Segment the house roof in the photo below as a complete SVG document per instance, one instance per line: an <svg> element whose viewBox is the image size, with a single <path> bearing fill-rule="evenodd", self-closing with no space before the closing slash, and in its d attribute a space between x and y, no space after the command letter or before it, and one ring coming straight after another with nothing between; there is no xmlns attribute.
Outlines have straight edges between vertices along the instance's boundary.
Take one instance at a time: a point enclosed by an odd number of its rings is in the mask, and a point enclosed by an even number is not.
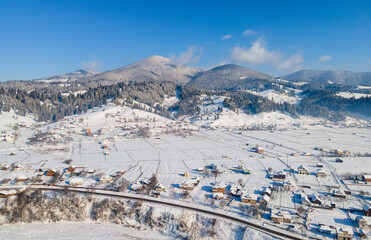
<svg viewBox="0 0 371 240"><path fill-rule="evenodd" d="M332 230L329 226L323 225L321 227L320 225L320 230L323 231L332 231Z"/></svg>
<svg viewBox="0 0 371 240"><path fill-rule="evenodd" d="M248 193L246 194L245 194L240 198L245 199L257 200L258 199L258 195L252 193Z"/></svg>
<svg viewBox="0 0 371 240"><path fill-rule="evenodd" d="M365 204L362 208L364 211L369 211L371 208L370 206Z"/></svg>
<svg viewBox="0 0 371 240"><path fill-rule="evenodd" d="M301 165L297 168L300 169L306 169L304 170L309 171L308 168L302 165Z"/></svg>

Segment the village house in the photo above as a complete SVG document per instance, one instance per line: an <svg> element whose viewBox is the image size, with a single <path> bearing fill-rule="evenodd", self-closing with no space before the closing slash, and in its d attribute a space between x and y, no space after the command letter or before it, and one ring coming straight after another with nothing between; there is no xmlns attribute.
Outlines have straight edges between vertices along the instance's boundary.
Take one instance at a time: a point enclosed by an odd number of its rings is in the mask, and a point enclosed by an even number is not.
<svg viewBox="0 0 371 240"><path fill-rule="evenodd" d="M368 233L368 232L362 229L359 229L359 234L361 239L368 239L367 235Z"/></svg>
<svg viewBox="0 0 371 240"><path fill-rule="evenodd" d="M344 151L340 149L336 149L335 151L334 149L334 154L341 155L345 154L344 153Z"/></svg>
<svg viewBox="0 0 371 240"><path fill-rule="evenodd" d="M351 227L342 227L344 228L337 227L336 230L336 239L339 240L349 240L353 239L353 231Z"/></svg>
<svg viewBox="0 0 371 240"><path fill-rule="evenodd" d="M250 169L245 166L242 168L242 173L247 175L250 174L251 174L251 173Z"/></svg>
<svg viewBox="0 0 371 240"><path fill-rule="evenodd" d="M270 201L270 197L266 195L262 196L259 198L259 203L265 205L267 205Z"/></svg>
<svg viewBox="0 0 371 240"><path fill-rule="evenodd" d="M323 169L318 169L317 172L317 177L324 178L326 178L327 174L326 173Z"/></svg>
<svg viewBox="0 0 371 240"><path fill-rule="evenodd" d="M67 171L70 172L74 172L76 168L74 165L72 165L68 167Z"/></svg>
<svg viewBox="0 0 371 240"><path fill-rule="evenodd" d="M220 200L220 199L224 199L224 197L223 193L217 192L218 193L214 193L212 197L215 199Z"/></svg>
<svg viewBox="0 0 371 240"><path fill-rule="evenodd" d="M363 209L363 212L365 216L371 216L371 207L368 205L364 205L362 209Z"/></svg>
<svg viewBox="0 0 371 240"><path fill-rule="evenodd" d="M190 177L189 172L185 172L184 175L184 177L189 177L189 175Z"/></svg>
<svg viewBox="0 0 371 240"><path fill-rule="evenodd" d="M274 179L282 179L282 180L286 179L286 173L285 173L282 171L275 173L273 176Z"/></svg>
<svg viewBox="0 0 371 240"><path fill-rule="evenodd" d="M359 228L364 229L371 229L371 217L363 216L357 216L356 220L359 227Z"/></svg>
<svg viewBox="0 0 371 240"><path fill-rule="evenodd" d="M95 173L95 169L90 168L83 170L88 174L94 174Z"/></svg>
<svg viewBox="0 0 371 240"><path fill-rule="evenodd" d="M258 200L258 195L251 193L252 194L248 193L241 196L241 202L244 203L256 204Z"/></svg>
<svg viewBox="0 0 371 240"><path fill-rule="evenodd" d="M193 190L198 184L199 183L199 179L197 178L193 178L191 179L190 179L180 184L179 187L181 189L189 190Z"/></svg>
<svg viewBox="0 0 371 240"><path fill-rule="evenodd" d="M157 184L155 187L155 190L161 192L161 191L165 191L166 189L166 187L165 186L161 184Z"/></svg>
<svg viewBox="0 0 371 240"><path fill-rule="evenodd" d="M337 189L333 190L333 196L339 198L346 198L346 196L345 192L341 189Z"/></svg>
<svg viewBox="0 0 371 240"><path fill-rule="evenodd" d="M3 170L9 170L11 166L8 164L4 165L0 168Z"/></svg>
<svg viewBox="0 0 371 240"><path fill-rule="evenodd" d="M73 178L69 180L69 185L71 186L82 185L84 182L82 178Z"/></svg>
<svg viewBox="0 0 371 240"><path fill-rule="evenodd" d="M308 175L309 174L309 170L304 166L302 165L298 167L298 174Z"/></svg>
<svg viewBox="0 0 371 240"><path fill-rule="evenodd" d="M254 147L253 149L256 153L263 154L264 152L264 148L260 147Z"/></svg>
<svg viewBox="0 0 371 240"><path fill-rule="evenodd" d="M54 176L56 173L56 169L48 169L50 170L46 171L46 176Z"/></svg>
<svg viewBox="0 0 371 240"><path fill-rule="evenodd" d="M225 193L226 184L221 184L217 182L217 184L216 182L212 188L212 192L216 192Z"/></svg>
<svg viewBox="0 0 371 240"><path fill-rule="evenodd" d="M316 167L323 168L324 165L322 163L318 163L317 162Z"/></svg>
<svg viewBox="0 0 371 240"><path fill-rule="evenodd" d="M310 205L310 202L307 195L304 193L300 193L301 204L304 205Z"/></svg>
<svg viewBox="0 0 371 240"><path fill-rule="evenodd" d="M112 177L107 175L103 175L99 180L99 182L104 183L108 183L112 182Z"/></svg>
<svg viewBox="0 0 371 240"><path fill-rule="evenodd" d="M266 195L270 197L272 193L271 189L269 188L265 188L265 189L262 194L263 196Z"/></svg>
<svg viewBox="0 0 371 240"><path fill-rule="evenodd" d="M233 184L233 186L232 184L229 190L229 194L236 197L241 197L241 196L243 193L243 187L241 185L237 184Z"/></svg>
<svg viewBox="0 0 371 240"><path fill-rule="evenodd" d="M322 199L320 198L319 197L317 194L313 194L309 196L309 198L313 203L317 204L322 205Z"/></svg>
<svg viewBox="0 0 371 240"><path fill-rule="evenodd" d="M328 226L324 225L321 225L318 229L319 232L326 234L330 234L332 233L332 229Z"/></svg>
<svg viewBox="0 0 371 240"><path fill-rule="evenodd" d="M143 187L142 183L138 182L134 182L136 183L133 183L130 187L131 190L136 191L142 191L144 189L144 185Z"/></svg>
<svg viewBox="0 0 371 240"><path fill-rule="evenodd" d="M343 163L343 160L339 158L336 158L335 161L339 163Z"/></svg>
<svg viewBox="0 0 371 240"><path fill-rule="evenodd" d="M13 196L17 194L17 191L14 189L1 189L0 192L0 198L6 198L10 196Z"/></svg>
<svg viewBox="0 0 371 240"><path fill-rule="evenodd" d="M29 180L29 177L28 177L24 175L23 175L21 176L20 176L16 178L16 182L24 182Z"/></svg>
<svg viewBox="0 0 371 240"><path fill-rule="evenodd" d="M284 189L291 190L296 188L296 186L295 182L287 181L282 185L284 185Z"/></svg>
<svg viewBox="0 0 371 240"><path fill-rule="evenodd" d="M287 211L281 211L273 210L271 213L271 221L275 222L276 223L291 223L292 221L292 219L290 213Z"/></svg>
<svg viewBox="0 0 371 240"><path fill-rule="evenodd" d="M371 182L371 175L362 175L362 180L366 182Z"/></svg>
<svg viewBox="0 0 371 240"><path fill-rule="evenodd" d="M19 171L24 169L24 166L20 164L17 164L13 166L13 170L15 171Z"/></svg>

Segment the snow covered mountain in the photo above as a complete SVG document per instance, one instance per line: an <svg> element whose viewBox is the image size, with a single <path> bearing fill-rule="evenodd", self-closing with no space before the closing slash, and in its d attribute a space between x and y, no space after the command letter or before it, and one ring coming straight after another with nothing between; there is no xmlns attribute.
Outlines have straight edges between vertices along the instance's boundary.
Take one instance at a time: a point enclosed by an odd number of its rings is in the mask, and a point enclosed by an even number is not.
<svg viewBox="0 0 371 240"><path fill-rule="evenodd" d="M321 83L328 83L328 82L345 84L350 85L362 85L371 86L371 72L366 72L360 73L348 71L343 71L337 70L339 71L325 70L300 70L302 71L295 72L291 74L281 77L281 78L292 81L318 82Z"/></svg>
<svg viewBox="0 0 371 240"><path fill-rule="evenodd" d="M212 90L227 90L240 87L247 84L253 80L270 80L275 78L270 75L260 72L256 71L240 66L232 64L229 64L221 66L212 69L202 74L188 83L205 89Z"/></svg>
<svg viewBox="0 0 371 240"><path fill-rule="evenodd" d="M77 81L83 78L92 76L99 73L98 71L86 70L77 70L75 71L63 74L57 75L52 76L40 79L37 79L37 81L50 82L60 82L73 81Z"/></svg>
<svg viewBox="0 0 371 240"><path fill-rule="evenodd" d="M159 56L154 56L147 58L117 69L111 70L89 77L82 79L82 82L91 83L98 82L103 85L115 83L120 82L137 82L156 81L154 82L167 81L174 82L178 84L185 84L199 74L205 71L205 68L192 67L182 64L177 64L171 61L170 59Z"/></svg>

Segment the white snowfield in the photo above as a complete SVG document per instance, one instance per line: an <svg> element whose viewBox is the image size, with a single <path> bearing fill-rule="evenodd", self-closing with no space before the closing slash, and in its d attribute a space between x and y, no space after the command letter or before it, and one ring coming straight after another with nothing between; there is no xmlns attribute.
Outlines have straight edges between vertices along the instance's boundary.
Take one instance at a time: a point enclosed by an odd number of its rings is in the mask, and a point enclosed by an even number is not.
<svg viewBox="0 0 371 240"><path fill-rule="evenodd" d="M278 93L271 89L270 90L266 90L261 92L253 91L246 90L246 92L252 93L252 94L264 97L276 103L280 103L287 102L285 103L295 104L299 103L301 99L298 95L292 96L290 96L286 94Z"/></svg>
<svg viewBox="0 0 371 240"><path fill-rule="evenodd" d="M358 99L367 97L371 97L371 94L356 93L348 92L340 92L335 95L345 98L353 98Z"/></svg>
<svg viewBox="0 0 371 240"><path fill-rule="evenodd" d="M317 194L323 201L323 206L335 203L337 207L333 211L335 218L331 219L331 214L315 209L309 214L312 221L304 231L310 237L330 239L335 236L319 234L317 230L319 224L331 224L336 227L345 227L350 223L342 208L361 209L364 204L369 202L369 195L364 198L359 197L360 191L369 192L369 185L357 183L352 180L342 181L342 176L348 174L371 174L371 157L363 156L371 151L371 130L369 121L348 118L344 123L336 124L320 119L302 117L296 119L282 113L276 112L253 115L233 112L223 107L224 97L213 96L209 99L202 99L200 115L195 118L186 117L182 121L172 120L145 111L109 104L77 116L71 116L53 124L37 123L30 116L24 117L18 116L13 112L0 114L0 130L6 139L6 134L12 136L17 132L17 138L6 141L0 141L0 180L4 181L3 186L29 186L38 176L41 180L40 184L49 184L53 178L42 173L50 168L63 173L61 179L57 182L57 186L67 186L72 178L82 179L80 187L107 188L111 183L99 182L101 176L120 175L115 181L125 179L132 184L156 174L159 183L165 186L166 191L160 193L159 200L180 199L183 192L178 185L195 177L199 177L199 183L190 193L190 198L182 200L200 206L220 208L224 212L245 217L241 211L240 204L248 206L227 194L230 186L241 181L246 192L260 196L265 188L276 183L280 190L274 192L269 204L286 211L299 223L292 223L294 232L301 234L299 228L305 224L295 213L302 204L299 200L301 192L308 195ZM12 239L25 236L10 230L22 229L33 239L38 237L39 232L33 230L32 225L16 224L0 226L0 235ZM293 189L283 190L281 181L275 181L269 178L268 169L274 172L284 172L287 176L286 180L295 183ZM225 200L210 201L215 181L226 185ZM121 231L114 226L107 226L108 230L97 238L121 236ZM338 188L353 192L343 200L334 197L329 193ZM41 139L39 144L30 144L29 139L34 136L37 130L49 135L46 140ZM214 164L221 173L219 176L209 175L199 171ZM73 164L79 172L89 169L89 173L74 176L64 170ZM337 162L333 152L338 149L349 151L349 155L341 156L343 163ZM55 229L58 224L46 224L45 233L49 233L51 238L59 238L51 229ZM259 231L248 229L244 239L259 238ZM271 224L269 213L265 212L262 219L252 219L258 223ZM317 177L318 164L322 164L327 176L323 178ZM304 165L310 171L309 175L298 174L299 165ZM87 232L92 223L81 223L81 233ZM238 169L241 165L249 168L252 174L244 174ZM138 238L122 229L122 234L128 238ZM274 224L275 227L286 229L289 224ZM28 181L16 181L19 176L29 177ZM68 228L70 223L61 223L61 231ZM168 98L169 105L177 100ZM257 153L255 149L263 149L264 153ZM145 136L138 131L145 128ZM19 130L14 129L15 124L19 124ZM71 232L79 231L73 226ZM236 200L226 206L232 198ZM262 129L257 132L250 129ZM189 178L183 175L189 173ZM72 163L65 163L70 159ZM224 227L228 228L227 222Z"/></svg>

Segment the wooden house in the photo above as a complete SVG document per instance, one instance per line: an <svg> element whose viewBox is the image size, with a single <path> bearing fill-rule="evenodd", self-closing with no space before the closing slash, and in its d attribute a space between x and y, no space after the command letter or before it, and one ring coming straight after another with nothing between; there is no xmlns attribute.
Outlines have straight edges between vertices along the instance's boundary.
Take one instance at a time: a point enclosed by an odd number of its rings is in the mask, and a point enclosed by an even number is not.
<svg viewBox="0 0 371 240"><path fill-rule="evenodd" d="M298 172L299 174L308 175L309 173L308 167L307 169L306 167L302 165L298 167Z"/></svg>
<svg viewBox="0 0 371 240"><path fill-rule="evenodd" d="M318 169L317 172L317 177L324 178L326 178L327 174L326 173L323 169Z"/></svg>
<svg viewBox="0 0 371 240"><path fill-rule="evenodd" d="M271 221L275 222L276 223L290 223L292 222L292 218L289 212L287 211L279 211L275 210L271 212Z"/></svg>
<svg viewBox="0 0 371 240"><path fill-rule="evenodd" d="M24 182L29 180L29 177L22 175L24 176L20 176L16 178L16 182Z"/></svg>
<svg viewBox="0 0 371 240"><path fill-rule="evenodd" d="M112 182L112 177L107 175L103 175L99 180L99 182L104 183L108 183Z"/></svg>
<svg viewBox="0 0 371 240"><path fill-rule="evenodd" d="M371 175L362 175L362 180L366 182L371 182Z"/></svg>
<svg viewBox="0 0 371 240"><path fill-rule="evenodd" d="M371 207L370 206L365 204L362 209L365 216L371 216Z"/></svg>
<svg viewBox="0 0 371 240"><path fill-rule="evenodd" d="M218 200L223 199L224 199L224 194L219 192L213 194L213 198Z"/></svg>
<svg viewBox="0 0 371 240"><path fill-rule="evenodd" d="M359 227L359 228L363 229L367 229L367 230L371 229L371 217L365 216L357 216L356 220Z"/></svg>
<svg viewBox="0 0 371 240"><path fill-rule="evenodd" d="M270 201L270 197L266 195L262 196L259 198L259 203L262 204L267 205Z"/></svg>
<svg viewBox="0 0 371 240"><path fill-rule="evenodd" d="M54 176L56 174L56 170L54 169L50 169L46 172L46 176Z"/></svg>
<svg viewBox="0 0 371 240"><path fill-rule="evenodd" d="M335 189L333 192L333 196L339 198L346 198L346 196L345 192L341 189Z"/></svg>
<svg viewBox="0 0 371 240"><path fill-rule="evenodd" d="M212 192L216 192L225 193L225 191L226 185L224 184L215 183L213 187L212 188Z"/></svg>
<svg viewBox="0 0 371 240"><path fill-rule="evenodd" d="M166 189L167 188L163 185L161 184L159 184L155 186L155 190L161 192L161 191L165 191Z"/></svg>
<svg viewBox="0 0 371 240"><path fill-rule="evenodd" d="M336 239L339 240L349 240L353 239L353 235L354 235L353 231L351 227L342 227L344 228L337 227L336 230Z"/></svg>
<svg viewBox="0 0 371 240"><path fill-rule="evenodd" d="M82 178L73 178L69 180L69 185L71 186L82 185L84 182Z"/></svg>
<svg viewBox="0 0 371 240"><path fill-rule="evenodd" d="M248 194L250 193L246 194L245 194L241 196L241 202L245 203L256 204L258 200L258 195L254 194Z"/></svg>
<svg viewBox="0 0 371 240"><path fill-rule="evenodd" d="M344 153L344 151L340 149L336 149L335 151L334 149L334 154L341 155L345 154Z"/></svg>

